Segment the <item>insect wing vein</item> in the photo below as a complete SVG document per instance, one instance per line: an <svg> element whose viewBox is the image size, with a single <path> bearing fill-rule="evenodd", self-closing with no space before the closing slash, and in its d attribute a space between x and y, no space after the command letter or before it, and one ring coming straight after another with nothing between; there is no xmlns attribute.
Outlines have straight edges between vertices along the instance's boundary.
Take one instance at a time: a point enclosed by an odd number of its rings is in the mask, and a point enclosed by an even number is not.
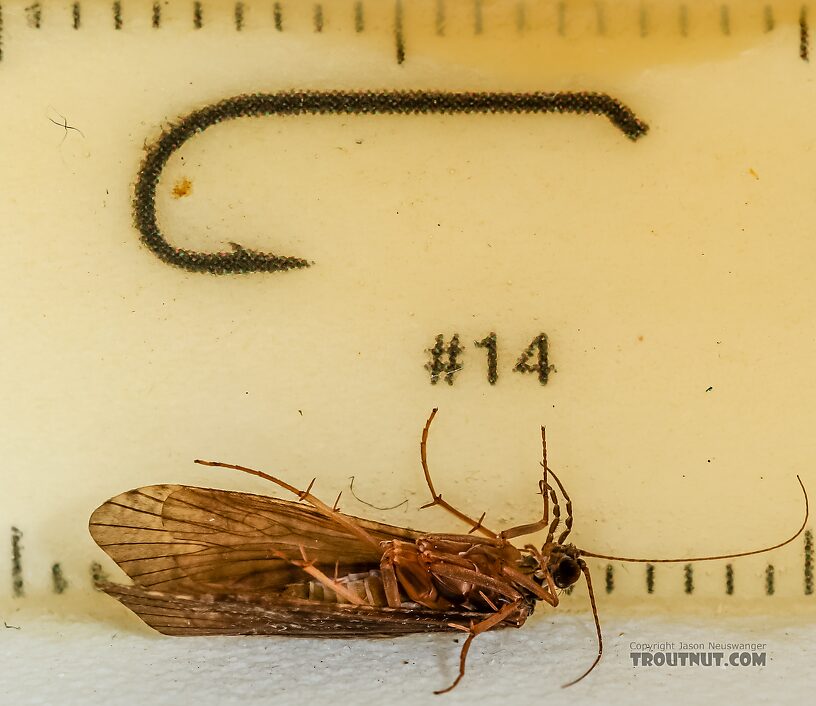
<svg viewBox="0 0 816 706"><path fill-rule="evenodd" d="M307 553L310 561L342 574L370 571L379 567L380 551L364 543L340 524L301 503L242 493L177 485L156 485L129 491L113 498L95 511L90 520L90 532L98 544L138 585L174 592L196 594L243 594L274 592L305 578L302 570L293 563L302 559L301 548ZM380 540L401 539L412 541L422 533L356 518L352 519Z"/></svg>

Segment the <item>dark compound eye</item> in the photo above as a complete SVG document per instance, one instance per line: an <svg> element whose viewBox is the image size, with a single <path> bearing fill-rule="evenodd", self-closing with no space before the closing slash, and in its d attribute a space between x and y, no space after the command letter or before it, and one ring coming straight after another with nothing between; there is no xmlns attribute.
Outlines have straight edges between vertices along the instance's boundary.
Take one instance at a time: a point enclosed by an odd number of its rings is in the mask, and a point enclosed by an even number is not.
<svg viewBox="0 0 816 706"><path fill-rule="evenodd" d="M572 585L580 578L581 572L578 562L568 557L564 557L559 563L553 572L553 578L555 585L559 588L566 588Z"/></svg>

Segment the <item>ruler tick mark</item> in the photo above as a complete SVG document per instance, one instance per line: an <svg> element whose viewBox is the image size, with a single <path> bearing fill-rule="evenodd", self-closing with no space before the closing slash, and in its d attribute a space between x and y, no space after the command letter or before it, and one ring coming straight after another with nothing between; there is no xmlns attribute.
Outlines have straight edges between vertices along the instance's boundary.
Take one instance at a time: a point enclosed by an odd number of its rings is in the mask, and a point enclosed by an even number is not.
<svg viewBox="0 0 816 706"><path fill-rule="evenodd" d="M647 7L642 3L639 8L638 19L639 33L642 38L647 37L649 32L649 19Z"/></svg>
<svg viewBox="0 0 816 706"><path fill-rule="evenodd" d="M727 564L725 568L725 591L727 595L734 595L734 573L732 564Z"/></svg>
<svg viewBox="0 0 816 706"><path fill-rule="evenodd" d="M654 593L655 583L655 568L653 564L647 564L646 569L646 583L647 593L652 594Z"/></svg>
<svg viewBox="0 0 816 706"><path fill-rule="evenodd" d="M804 591L805 595L812 595L814 586L814 568L813 545L813 534L811 530L806 530L804 540Z"/></svg>
<svg viewBox="0 0 816 706"><path fill-rule="evenodd" d="M684 4L679 7L678 16L678 24L680 35L684 38L688 36L689 28L689 14L688 7Z"/></svg>
<svg viewBox="0 0 816 706"><path fill-rule="evenodd" d="M236 31L242 31L244 26L245 18L245 6L243 2L236 2L234 6L234 23Z"/></svg>
<svg viewBox="0 0 816 706"><path fill-rule="evenodd" d="M614 588L614 573L612 565L608 564L605 570L605 589L607 594L613 593Z"/></svg>
<svg viewBox="0 0 816 706"><path fill-rule="evenodd" d="M802 6L800 11L799 20L799 55L802 60L809 63L809 35L808 12L806 6Z"/></svg>
<svg viewBox="0 0 816 706"><path fill-rule="evenodd" d="M283 31L283 20L282 7L280 2L275 2L273 8L273 16L275 29L279 32Z"/></svg>
<svg viewBox="0 0 816 706"><path fill-rule="evenodd" d="M354 10L354 25L356 33L360 33L364 31L364 10L363 3L359 1L355 3Z"/></svg>
<svg viewBox="0 0 816 706"><path fill-rule="evenodd" d="M321 4L316 4L313 9L313 28L316 33L320 33L323 31L324 23L324 19L323 8Z"/></svg>
<svg viewBox="0 0 816 706"><path fill-rule="evenodd" d="M687 595L691 595L694 591L693 574L693 568L692 564L686 564L684 567L684 591Z"/></svg>
<svg viewBox="0 0 816 706"><path fill-rule="evenodd" d="M395 44L396 60L399 65L403 64L405 60L405 45L404 38L403 15L403 9L402 0L395 0L394 15L394 30Z"/></svg>
<svg viewBox="0 0 816 706"><path fill-rule="evenodd" d="M38 2L24 8L25 9L27 24L32 28L37 29L41 29L42 17L42 5Z"/></svg>
<svg viewBox="0 0 816 706"><path fill-rule="evenodd" d="M521 34L525 31L526 27L526 7L524 2L521 0L516 4L516 12L515 21L517 32Z"/></svg>
<svg viewBox="0 0 816 706"><path fill-rule="evenodd" d="M606 34L606 26L605 7L603 2L598 1L595 6L596 24L596 31L598 35L603 36Z"/></svg>
<svg viewBox="0 0 816 706"><path fill-rule="evenodd" d="M22 597L24 594L24 583L22 567L22 551L23 547L21 542L23 535L22 531L12 525L11 530L12 562L12 588L14 597Z"/></svg>
<svg viewBox="0 0 816 706"><path fill-rule="evenodd" d="M90 566L90 572L92 583L95 586L100 583L108 581L108 577L106 573L100 563L93 561Z"/></svg>
<svg viewBox="0 0 816 706"><path fill-rule="evenodd" d="M74 2L72 6L72 25L74 30L79 30L81 23L81 10L79 2Z"/></svg>
<svg viewBox="0 0 816 706"><path fill-rule="evenodd" d="M114 30L121 30L123 25L122 14L122 6L120 0L115 0L112 6L114 25Z"/></svg>
<svg viewBox="0 0 816 706"><path fill-rule="evenodd" d="M775 593L775 575L774 566L769 564L766 569L765 576L765 587L766 593L769 597Z"/></svg>
<svg viewBox="0 0 816 706"><path fill-rule="evenodd" d="M4 29L3 20L3 7L1 2L0 5L0 63L3 58L3 27Z"/></svg>
<svg viewBox="0 0 816 706"><path fill-rule="evenodd" d="M482 0L474 0L473 8L474 16L474 34L481 35L483 31L483 13Z"/></svg>
<svg viewBox="0 0 816 706"><path fill-rule="evenodd" d="M566 30L566 4L563 2L559 2L557 6L557 31L558 35L562 37L565 36Z"/></svg>
<svg viewBox="0 0 816 706"><path fill-rule="evenodd" d="M726 36L730 36L731 32L730 13L730 8L726 5L722 5L720 8L720 30L722 34Z"/></svg>
<svg viewBox="0 0 816 706"><path fill-rule="evenodd" d="M764 7L763 19L764 23L764 31L767 33L773 31L775 27L775 20L773 12L773 9L769 4Z"/></svg>
<svg viewBox="0 0 816 706"><path fill-rule="evenodd" d="M154 29L160 28L161 18L161 8L160 3L156 0L152 6L152 15L151 22Z"/></svg>
<svg viewBox="0 0 816 706"><path fill-rule="evenodd" d="M193 25L195 29L201 29L203 25L203 12L202 3L197 0L193 4Z"/></svg>
<svg viewBox="0 0 816 706"><path fill-rule="evenodd" d="M435 31L438 36L444 36L445 32L446 16L445 0L436 0L435 13Z"/></svg>
<svg viewBox="0 0 816 706"><path fill-rule="evenodd" d="M56 563L52 565L52 584L54 592L58 594L64 593L68 586L68 583L64 576L60 563Z"/></svg>

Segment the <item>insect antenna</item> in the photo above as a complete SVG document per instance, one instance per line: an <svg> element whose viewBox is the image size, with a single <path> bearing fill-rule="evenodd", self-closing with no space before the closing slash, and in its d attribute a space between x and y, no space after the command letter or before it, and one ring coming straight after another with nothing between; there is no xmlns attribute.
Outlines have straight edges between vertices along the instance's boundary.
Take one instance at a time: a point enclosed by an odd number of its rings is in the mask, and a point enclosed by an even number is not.
<svg viewBox="0 0 816 706"><path fill-rule="evenodd" d="M536 522L518 526L500 532L499 539L506 540L538 532L546 528L549 522L549 508L547 491L551 488L548 481L547 452L545 427L541 426L542 448L542 458L543 476L539 484L539 489L543 499L543 511L542 518ZM554 519L549 532L547 541L549 542L558 522L560 509L558 508L557 499L553 492L552 496L554 504Z"/></svg>
<svg viewBox="0 0 816 706"><path fill-rule="evenodd" d="M542 453L542 460L541 464L543 468L543 478L539 485L542 496L544 511L543 516L546 520L549 516L548 496L547 491L549 487L547 454L546 431L545 427L542 424L541 429Z"/></svg>
<svg viewBox="0 0 816 706"><path fill-rule="evenodd" d="M593 614L598 642L598 653L595 659L588 669L576 679L561 686L564 688L574 685L586 677L597 665L600 661L603 653L603 641L602 632L589 569L588 565L583 561L579 559L579 564L586 581Z"/></svg>
<svg viewBox="0 0 816 706"><path fill-rule="evenodd" d="M548 545L554 543L554 534L560 522L560 509L559 500L554 488L549 486L543 490L546 492L549 488L550 497L552 504L553 519L549 527L546 539L546 544Z"/></svg>
<svg viewBox="0 0 816 706"><path fill-rule="evenodd" d="M809 510L808 495L799 475L796 476L803 493L805 504L804 518L800 527L792 536L774 545L759 549L734 553L710 556L675 558L660 558L656 559L650 558L634 558L609 555L592 552L581 549L580 552L582 556L625 562L650 563L688 563L702 561L728 559L764 553L780 548L794 541L804 530L808 522Z"/></svg>
<svg viewBox="0 0 816 706"><path fill-rule="evenodd" d="M566 510L565 528L558 539L558 544L563 544L571 532L573 523L573 511L571 499L562 483L556 474L551 469L549 472L555 480L565 500ZM557 506L557 500L555 502Z"/></svg>

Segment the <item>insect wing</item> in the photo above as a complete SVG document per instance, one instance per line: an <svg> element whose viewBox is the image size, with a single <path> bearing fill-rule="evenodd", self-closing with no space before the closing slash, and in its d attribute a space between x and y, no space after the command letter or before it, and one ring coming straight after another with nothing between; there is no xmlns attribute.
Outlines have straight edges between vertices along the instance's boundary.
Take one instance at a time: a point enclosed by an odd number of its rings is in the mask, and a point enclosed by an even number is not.
<svg viewBox="0 0 816 706"><path fill-rule="evenodd" d="M100 588L132 610L149 626L164 634L178 636L215 635L282 635L312 637L383 637L425 632L443 632L457 630L452 624L468 628L473 620L477 622L490 615L468 611L435 611L417 606L392 609L283 598L271 600L260 597L232 596L226 597L207 594L187 595L154 590L138 586L123 586L115 584L101 584ZM522 611L515 619L500 627L521 626L530 611Z"/></svg>
<svg viewBox="0 0 816 706"><path fill-rule="evenodd" d="M302 547L309 559L330 573L349 574L379 568L381 553L378 548L368 545L341 525L305 504L250 494L177 485L157 485L131 490L113 498L98 508L90 518L89 529L95 541L138 585L170 593L243 595L274 592L304 578L303 571L288 560L300 561ZM423 533L356 518L351 518L378 540L401 539L412 541Z"/></svg>

